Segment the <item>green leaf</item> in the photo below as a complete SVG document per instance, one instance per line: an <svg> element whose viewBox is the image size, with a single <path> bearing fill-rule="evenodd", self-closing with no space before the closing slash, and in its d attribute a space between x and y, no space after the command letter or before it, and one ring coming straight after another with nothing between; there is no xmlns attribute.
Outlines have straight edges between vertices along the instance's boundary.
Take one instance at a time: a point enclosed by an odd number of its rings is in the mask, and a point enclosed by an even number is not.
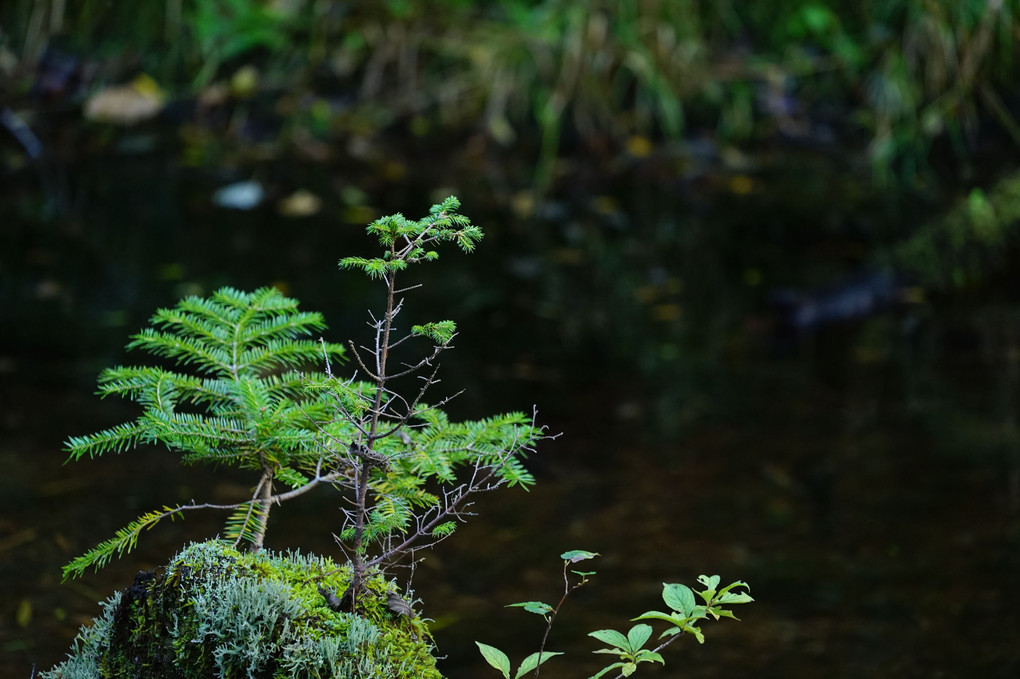
<svg viewBox="0 0 1020 679"><path fill-rule="evenodd" d="M506 679L510 678L510 664L509 659L504 652L492 646L477 641L475 642L486 661L492 666L500 671Z"/></svg>
<svg viewBox="0 0 1020 679"><path fill-rule="evenodd" d="M638 651L647 641L650 637L653 630L650 625L640 624L632 627L627 636L629 647L632 653Z"/></svg>
<svg viewBox="0 0 1020 679"><path fill-rule="evenodd" d="M584 550L571 550L560 555L560 558L571 563L576 563L580 561L592 559L600 555L597 553Z"/></svg>
<svg viewBox="0 0 1020 679"><path fill-rule="evenodd" d="M665 665L664 659L659 653L648 650L642 650L637 653L635 660L638 662L658 662Z"/></svg>
<svg viewBox="0 0 1020 679"><path fill-rule="evenodd" d="M677 626L668 628L661 633L658 638L661 639L668 636L676 636L676 635L684 632L686 625L681 626Z"/></svg>
<svg viewBox="0 0 1020 679"><path fill-rule="evenodd" d="M522 607L528 612L543 616L543 617L554 610L551 606L545 603L536 601L528 601L511 604L505 607Z"/></svg>
<svg viewBox="0 0 1020 679"><path fill-rule="evenodd" d="M739 621L739 619L731 610L726 609L713 606L707 609L707 612L716 620L724 617Z"/></svg>
<svg viewBox="0 0 1020 679"><path fill-rule="evenodd" d="M750 587L747 583L740 581L736 581L720 590L716 600L717 602L732 603L749 603L755 601L749 594ZM737 588L745 588L749 592L742 593L730 591Z"/></svg>
<svg viewBox="0 0 1020 679"><path fill-rule="evenodd" d="M681 613L686 617L690 616L696 604L694 593L691 589L684 585L678 584L664 583L664 587L662 597L665 603L671 608Z"/></svg>
<svg viewBox="0 0 1020 679"><path fill-rule="evenodd" d="M626 652L630 650L628 639L624 635L617 631L609 629L604 629L591 632L587 635L597 639L602 642Z"/></svg>
<svg viewBox="0 0 1020 679"><path fill-rule="evenodd" d="M554 652L544 651L540 653L533 653L525 658L522 662L514 678L519 679L531 672L540 664L545 662L552 657L564 654L560 652Z"/></svg>
<svg viewBox="0 0 1020 679"><path fill-rule="evenodd" d="M657 611L649 611L632 619L632 621L643 620L661 620L673 624L679 625L688 618L678 613L668 614Z"/></svg>
<svg viewBox="0 0 1020 679"><path fill-rule="evenodd" d="M588 679L598 679L609 672L617 668L621 668L625 667L625 664L621 662L617 662L610 665L604 668L596 674Z"/></svg>
<svg viewBox="0 0 1020 679"><path fill-rule="evenodd" d="M718 575L709 576L705 575L699 575L698 580L701 584L705 585L707 589L713 590L717 590L721 579Z"/></svg>
<svg viewBox="0 0 1020 679"><path fill-rule="evenodd" d="M735 604L750 603L755 600L748 594L744 593L723 593L716 597L715 603L720 604Z"/></svg>
<svg viewBox="0 0 1020 679"><path fill-rule="evenodd" d="M705 640L704 634L699 627L693 625L689 625L684 628L684 631L693 634L697 640L699 644L704 644Z"/></svg>

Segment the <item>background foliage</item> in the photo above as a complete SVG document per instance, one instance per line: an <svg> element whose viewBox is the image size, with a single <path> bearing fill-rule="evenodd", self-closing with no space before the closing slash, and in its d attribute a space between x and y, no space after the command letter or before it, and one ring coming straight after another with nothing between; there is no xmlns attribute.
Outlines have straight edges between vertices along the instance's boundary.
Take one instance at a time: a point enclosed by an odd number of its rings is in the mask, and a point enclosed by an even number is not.
<svg viewBox="0 0 1020 679"><path fill-rule="evenodd" d="M216 81L226 81L253 66L262 78L241 87L245 96L272 100L287 120L282 136L311 134L326 139L404 121L415 131L481 127L498 145L537 144L541 161L536 178L543 187L553 180L553 162L564 142L602 138L622 149L635 134L691 141L708 136L714 143L788 141L806 145L849 144L883 181L912 181L926 173L930 150L941 145L963 157L984 129L992 128L1009 144L1020 140L1012 88L1019 63L1014 53L1020 21L1017 1L826 3L804 0L770 3L598 0L582 4L562 0L434 3L231 0L214 4L173 0L137 8L88 0L73 6L17 0L0 11L8 76L46 59L50 36L59 36L61 49L89 63L86 90L144 70L178 101L201 96ZM15 79L14 90L32 86L28 77Z"/></svg>

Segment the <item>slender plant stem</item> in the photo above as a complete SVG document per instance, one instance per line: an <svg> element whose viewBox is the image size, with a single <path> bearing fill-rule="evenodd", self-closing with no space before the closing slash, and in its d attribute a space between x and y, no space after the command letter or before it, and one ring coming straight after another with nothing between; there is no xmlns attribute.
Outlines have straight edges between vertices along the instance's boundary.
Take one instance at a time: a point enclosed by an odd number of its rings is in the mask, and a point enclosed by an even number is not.
<svg viewBox="0 0 1020 679"><path fill-rule="evenodd" d="M565 602L568 596L574 591L587 583L587 578L583 576L579 582L572 586L569 581L568 568L570 562L565 560L563 568L564 592L561 598L557 604L547 617L547 625L543 635L538 653L537 663L534 674L538 677L540 672L542 657L553 622L560 609Z"/></svg>
<svg viewBox="0 0 1020 679"><path fill-rule="evenodd" d="M386 276L387 296L385 315L376 328L376 385L367 440L364 444L369 452L373 449L377 436L383 396L388 378L386 374L389 348L389 342L395 307L395 282L396 272L392 271ZM356 480L356 510L353 557L352 610L356 605L357 600L367 568L365 557L364 533L368 514L368 479L373 464L368 454L362 454L360 467ZM396 254L395 247L391 245L390 252L393 259Z"/></svg>

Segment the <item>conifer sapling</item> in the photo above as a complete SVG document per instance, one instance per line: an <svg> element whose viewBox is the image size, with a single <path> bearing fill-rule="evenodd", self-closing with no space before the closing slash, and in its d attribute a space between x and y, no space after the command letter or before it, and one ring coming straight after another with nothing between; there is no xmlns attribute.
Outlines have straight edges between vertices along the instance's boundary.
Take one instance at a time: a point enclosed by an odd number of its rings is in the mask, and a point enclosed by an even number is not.
<svg viewBox="0 0 1020 679"><path fill-rule="evenodd" d="M450 347L457 327L450 319L420 323L403 332L394 322L403 308L403 294L417 286L398 288L396 279L411 266L438 259L438 246L451 242L470 253L483 232L458 212L459 202L452 197L433 207L423 220L409 220L398 214L381 218L367 227L383 249L380 258L346 257L339 262L342 269L359 269L386 287L385 307L370 319L371 341L362 347L350 343L354 374L345 378L333 369L348 353L343 346L307 337L325 327L320 314L298 311L297 302L268 287L249 294L225 287L208 298L188 297L172 309L161 309L129 345L174 363L174 369L156 366L111 367L99 376L100 394L125 396L143 407L137 420L67 442L72 459L122 451L145 444L161 444L180 455L183 462L235 466L255 472L250 495L233 504L186 504L150 511L64 568L65 577L75 576L133 548L142 530L190 509L215 508L231 511L222 538L257 549L264 544L270 508L324 484L343 491L340 529L333 534L353 565L353 584L342 600L354 610L361 584L372 569L384 569L447 537L466 516L469 496L506 485L530 486L534 481L521 462L542 434L531 416L516 412L474 421L451 422L442 408L451 395L429 405L424 397L438 383L436 358ZM395 354L422 344L418 357L394 363Z"/></svg>

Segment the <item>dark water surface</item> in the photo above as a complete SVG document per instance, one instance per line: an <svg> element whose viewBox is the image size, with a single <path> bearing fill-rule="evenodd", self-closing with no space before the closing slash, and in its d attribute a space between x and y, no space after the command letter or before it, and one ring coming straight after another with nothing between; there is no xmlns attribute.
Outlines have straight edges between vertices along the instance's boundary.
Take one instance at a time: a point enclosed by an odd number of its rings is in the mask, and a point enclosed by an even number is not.
<svg viewBox="0 0 1020 679"><path fill-rule="evenodd" d="M450 316L462 325L457 349L444 364L450 390L469 389L450 409L460 418L538 405L541 420L564 436L543 446L533 465L540 483L529 493L511 490L480 498L476 518L427 558L413 579L452 679L495 675L478 657L474 639L502 647L518 660L534 650L542 632L538 618L503 605L524 599L556 600L561 590L559 552L580 548L601 552L593 582L570 598L548 645L571 654L548 663L542 677L582 677L596 671L587 632L602 627L626 628L630 617L659 607L662 581L693 582L701 572L749 582L757 602L741 611L742 623L706 624L707 644L684 641L666 651L667 668L641 667L646 676L891 677L1019 676L1020 495L1016 428L1020 306L998 295L950 296L794 334L783 332L767 291L822 279L818 272L844 266L830 251L845 239L808 230L827 202L795 199L786 211L768 200L682 185L666 170L622 169L610 185L587 185L540 204L510 190L514 171L461 156L461 164L438 168L409 158L399 181L357 163L326 171L266 163L261 178L276 194L253 212L223 211L210 203L212 189L249 173L219 174L185 170L156 153L75 156L44 182L27 170L13 176L0 192L3 271L0 292L0 675L22 678L61 659L78 627L98 611L96 602L167 559L186 541L216 534L222 517L209 513L155 528L129 557L79 581L60 584L60 566L149 509L186 500L223 501L242 496L252 481L240 475L180 467L162 450L142 450L63 467L62 440L133 418L132 406L92 397L97 371L116 362L142 360L119 350L155 308L227 283L244 289L274 283L329 319L331 340L359 335L374 291L356 276L334 270L340 255L370 253L362 222L397 210L417 218L433 200L453 191L490 234L474 257L449 252L427 273L423 292L408 300L408 323ZM323 492L274 512L268 544L331 553L332 497ZM304 186L326 198L322 214L301 221L277 216L273 200Z"/></svg>

